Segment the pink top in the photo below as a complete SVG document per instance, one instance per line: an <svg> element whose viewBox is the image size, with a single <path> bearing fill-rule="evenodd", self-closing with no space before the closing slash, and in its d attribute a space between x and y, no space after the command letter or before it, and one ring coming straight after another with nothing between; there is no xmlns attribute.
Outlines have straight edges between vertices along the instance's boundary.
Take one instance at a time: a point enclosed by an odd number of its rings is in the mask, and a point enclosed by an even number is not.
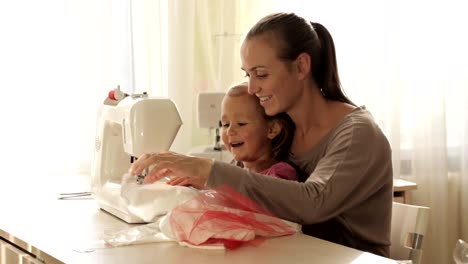
<svg viewBox="0 0 468 264"><path fill-rule="evenodd" d="M298 180L298 176L296 171L294 167L285 162L278 162L269 168L261 172L261 174L262 174L279 178L288 180L292 180L296 181Z"/></svg>

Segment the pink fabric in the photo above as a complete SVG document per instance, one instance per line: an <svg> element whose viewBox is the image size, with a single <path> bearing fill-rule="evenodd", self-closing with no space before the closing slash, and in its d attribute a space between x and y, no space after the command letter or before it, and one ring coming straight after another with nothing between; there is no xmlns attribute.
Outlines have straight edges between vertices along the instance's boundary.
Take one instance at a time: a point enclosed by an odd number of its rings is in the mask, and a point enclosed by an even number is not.
<svg viewBox="0 0 468 264"><path fill-rule="evenodd" d="M298 176L296 171L292 166L285 162L278 162L269 168L261 172L261 174L262 174L279 178L288 180L292 180L296 181L298 180Z"/></svg>

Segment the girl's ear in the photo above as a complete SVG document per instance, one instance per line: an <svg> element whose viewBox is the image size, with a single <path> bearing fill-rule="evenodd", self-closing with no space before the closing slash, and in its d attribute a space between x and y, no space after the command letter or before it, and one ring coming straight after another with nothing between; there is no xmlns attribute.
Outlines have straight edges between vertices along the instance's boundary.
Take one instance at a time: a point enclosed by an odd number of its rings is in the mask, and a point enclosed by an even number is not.
<svg viewBox="0 0 468 264"><path fill-rule="evenodd" d="M279 134L280 134L282 128L278 120L272 120L269 125L268 131L267 138L271 140L277 136Z"/></svg>

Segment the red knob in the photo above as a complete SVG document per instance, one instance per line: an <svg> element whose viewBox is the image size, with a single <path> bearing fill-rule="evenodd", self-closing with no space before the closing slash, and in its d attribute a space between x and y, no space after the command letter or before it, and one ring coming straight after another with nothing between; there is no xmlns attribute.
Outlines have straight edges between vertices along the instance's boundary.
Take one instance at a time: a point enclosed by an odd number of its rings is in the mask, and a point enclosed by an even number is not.
<svg viewBox="0 0 468 264"><path fill-rule="evenodd" d="M115 97L115 90L111 90L110 92L109 90L108 97L109 99L113 100L117 100Z"/></svg>

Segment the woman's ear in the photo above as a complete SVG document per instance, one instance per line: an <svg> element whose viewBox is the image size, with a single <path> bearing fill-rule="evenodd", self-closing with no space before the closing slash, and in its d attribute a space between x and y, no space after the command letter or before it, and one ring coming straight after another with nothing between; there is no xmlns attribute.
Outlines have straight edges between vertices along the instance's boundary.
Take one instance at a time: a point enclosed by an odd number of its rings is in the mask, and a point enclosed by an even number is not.
<svg viewBox="0 0 468 264"><path fill-rule="evenodd" d="M309 54L305 53L302 53L296 58L295 65L299 80L303 80L308 78L310 74L311 66L311 59Z"/></svg>
<svg viewBox="0 0 468 264"><path fill-rule="evenodd" d="M279 122L278 120L272 120L269 125L268 131L267 138L271 140L277 136L279 134L280 134L282 127Z"/></svg>

